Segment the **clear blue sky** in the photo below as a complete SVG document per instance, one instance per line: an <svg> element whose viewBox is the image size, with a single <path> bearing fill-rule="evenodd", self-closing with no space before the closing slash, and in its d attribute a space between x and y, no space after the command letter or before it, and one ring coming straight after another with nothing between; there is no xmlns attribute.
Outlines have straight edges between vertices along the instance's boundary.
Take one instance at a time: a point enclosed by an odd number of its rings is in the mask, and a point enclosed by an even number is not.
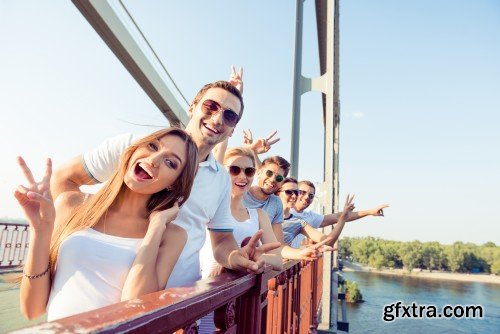
<svg viewBox="0 0 500 334"><path fill-rule="evenodd" d="M372 218L348 224L344 236L376 236L388 239L451 242L458 240L479 243L490 241L500 244L499 216L500 157L497 151L500 144L500 3L496 1L377 1L343 0L341 4L341 146L340 151L341 199L349 192L357 194L357 209L369 208L386 201L391 204L384 219ZM56 165L96 145L107 137L125 132L145 132L151 130L131 123L166 125L164 118L70 1L0 1L0 125L2 157L0 168L0 216L20 217L21 213L12 197L13 188L23 180L15 164L15 156L21 154L40 176L45 157L50 156ZM290 150L292 75L295 1L183 1L169 2L124 0L127 6L189 101L204 83L228 77L230 64L245 68L245 115L230 144L240 144L242 128L250 128L260 137L277 128L282 139L272 152L288 158ZM303 97L300 172L299 177L321 182L322 172L323 132L319 93L309 93ZM304 76L319 75L313 0L306 0Z"/></svg>

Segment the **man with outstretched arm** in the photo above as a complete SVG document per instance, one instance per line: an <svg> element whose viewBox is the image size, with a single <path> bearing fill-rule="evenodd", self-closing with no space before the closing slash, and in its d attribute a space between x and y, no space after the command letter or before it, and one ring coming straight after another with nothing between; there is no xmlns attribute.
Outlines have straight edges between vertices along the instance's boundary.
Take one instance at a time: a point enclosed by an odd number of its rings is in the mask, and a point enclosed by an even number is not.
<svg viewBox="0 0 500 334"><path fill-rule="evenodd" d="M284 218L284 214L283 205L279 197L274 194L281 186L289 171L290 165L287 160L279 156L272 156L265 158L257 172L258 178L258 184L251 187L244 197L244 205L248 208L260 208L265 211L268 215L272 225L273 231L278 241L282 242L282 248L281 253L282 257L287 259L308 260L315 259L319 254L321 249L327 250L327 248L321 248L322 244L320 243L301 249L292 247L285 243L284 235L282 225Z"/></svg>
<svg viewBox="0 0 500 334"><path fill-rule="evenodd" d="M304 220L315 228L325 227L331 225L336 224L342 212L324 215L322 215L306 209L310 206L315 196L315 187L313 183L307 180L303 180L298 183L299 192L295 207L291 211L294 216ZM346 220L347 221L353 221L368 216L383 216L383 209L384 209L390 206L387 204L382 204L372 209L354 212L350 212ZM293 247L299 247L304 237L302 235L298 235L291 243Z"/></svg>
<svg viewBox="0 0 500 334"><path fill-rule="evenodd" d="M243 113L243 99L238 89L228 81L218 81L206 85L200 90L190 105L188 112L190 119L186 129L199 149L199 167L190 196L181 209L174 223L184 228L188 234L188 240L170 277L167 287L189 285L200 278L199 252L205 241L205 234L208 227L213 246L214 258L223 266L229 269L252 272L261 272L264 262L259 258L262 253L280 246L276 244L263 245L256 250L256 241L243 248L238 247L232 233L234 222L230 209L230 181L227 173L210 152L215 145L223 141L232 134ZM106 181L116 166L121 152L139 137L128 134L112 138L106 141L97 148L73 159L55 172L52 183L55 198L64 189ZM253 241L258 238L261 232L257 232Z"/></svg>

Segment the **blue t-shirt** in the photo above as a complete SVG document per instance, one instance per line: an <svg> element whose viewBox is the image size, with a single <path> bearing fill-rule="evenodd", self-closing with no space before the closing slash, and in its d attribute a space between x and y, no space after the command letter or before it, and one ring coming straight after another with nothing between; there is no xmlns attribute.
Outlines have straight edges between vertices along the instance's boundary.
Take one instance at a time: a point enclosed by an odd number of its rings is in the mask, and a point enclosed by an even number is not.
<svg viewBox="0 0 500 334"><path fill-rule="evenodd" d="M248 208L261 208L266 212L269 217L271 224L282 223L284 214L283 210L283 206L281 201L279 197L275 195L271 195L265 200L260 200L256 198L247 191L244 197L244 206Z"/></svg>
<svg viewBox="0 0 500 334"><path fill-rule="evenodd" d="M307 224L305 221L299 218L292 215L289 216L289 217L285 219L282 225L284 237L284 240L286 244L290 245L295 237L299 235L303 229Z"/></svg>

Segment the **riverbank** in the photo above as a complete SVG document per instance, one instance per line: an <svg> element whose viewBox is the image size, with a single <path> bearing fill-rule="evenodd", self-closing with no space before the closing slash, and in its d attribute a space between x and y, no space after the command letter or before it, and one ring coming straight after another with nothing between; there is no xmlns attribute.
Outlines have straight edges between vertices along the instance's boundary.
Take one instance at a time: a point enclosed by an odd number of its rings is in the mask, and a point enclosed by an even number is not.
<svg viewBox="0 0 500 334"><path fill-rule="evenodd" d="M444 280L450 280L466 282L475 282L495 284L500 284L500 276L488 274L472 274L454 273L438 271L434 271L415 269L410 273L403 269L381 269L379 270L372 267L363 265L359 263L351 262L344 260L344 266L343 271L367 272L377 273L387 275L406 276L420 278Z"/></svg>

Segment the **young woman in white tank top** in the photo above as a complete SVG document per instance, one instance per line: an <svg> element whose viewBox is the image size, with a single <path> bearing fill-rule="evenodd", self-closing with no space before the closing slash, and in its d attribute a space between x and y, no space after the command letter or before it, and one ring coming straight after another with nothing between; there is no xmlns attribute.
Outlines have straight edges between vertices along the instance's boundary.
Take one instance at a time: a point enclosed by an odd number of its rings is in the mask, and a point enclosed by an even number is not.
<svg viewBox="0 0 500 334"><path fill-rule="evenodd" d="M118 169L107 184L89 199L73 184L57 185L55 207L50 190L51 162L48 158L46 173L41 183L36 181L22 158L17 159L28 183L27 187L19 186L14 194L21 206L30 225L30 246L21 282L20 303L22 313L31 320L47 312L49 321L87 311L163 289L187 239L187 233L182 228L170 223L177 215L180 206L189 196L197 168L197 149L190 137L183 130L171 128L158 131L130 146L122 155Z"/></svg>
<svg viewBox="0 0 500 334"><path fill-rule="evenodd" d="M262 230L261 242L264 244L278 242L274 233L268 215L261 209L247 209L243 204L243 199L244 195L249 189L252 184L255 172L255 161L252 153L249 149L241 147L237 147L228 150L225 154L224 159L224 164L228 171L231 179L231 212L236 221L233 231L234 236L237 242L240 246L244 245L258 230ZM207 237L205 244L201 252L201 262L202 278L212 277L217 275L221 272L222 268L213 257L210 237ZM265 262L273 267L274 270L280 270L284 267L281 255L281 247L261 256ZM199 333L212 333L215 329L213 318L213 312L201 319L199 326Z"/></svg>
<svg viewBox="0 0 500 334"><path fill-rule="evenodd" d="M225 154L224 159L224 165L229 173L231 180L231 212L236 221L233 231L233 234L239 246L246 243L257 231L262 230L261 242L264 244L277 242L268 216L262 209L248 209L244 206L243 201L244 194L247 192L252 184L255 172L255 161L251 150L243 147L230 148ZM201 262L202 278L217 275L222 269L213 258L211 243L211 239L207 236L205 244L201 252ZM282 264L281 250L278 248L263 256L265 262L273 267L274 270L281 270Z"/></svg>

